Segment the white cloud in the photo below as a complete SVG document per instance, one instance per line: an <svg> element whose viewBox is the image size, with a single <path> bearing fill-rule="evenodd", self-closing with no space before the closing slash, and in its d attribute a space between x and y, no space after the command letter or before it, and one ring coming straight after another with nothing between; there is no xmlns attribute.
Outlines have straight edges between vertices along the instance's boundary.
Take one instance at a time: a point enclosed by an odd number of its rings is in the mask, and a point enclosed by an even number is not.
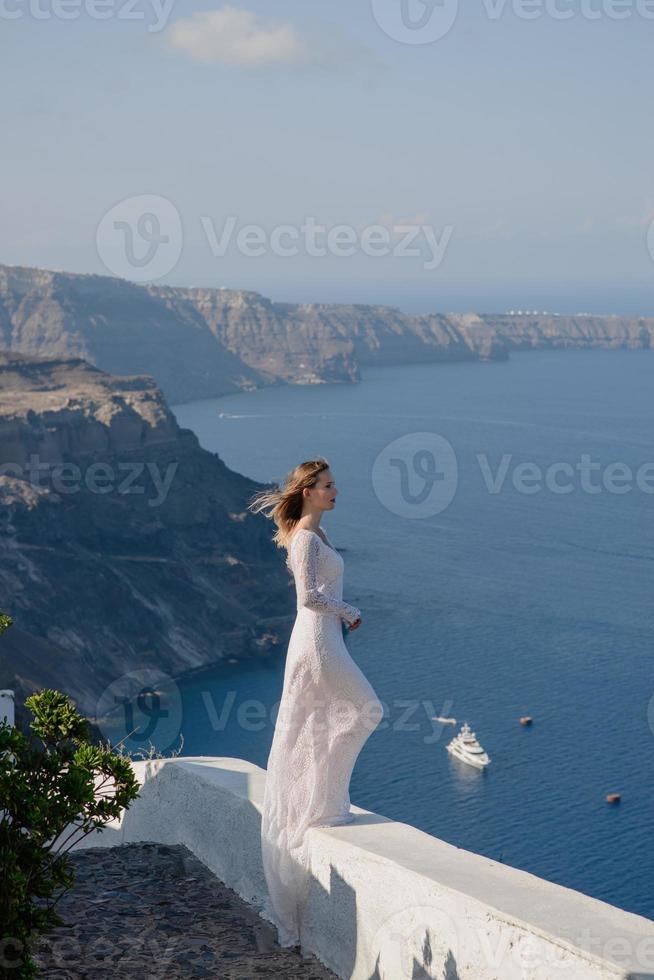
<svg viewBox="0 0 654 980"><path fill-rule="evenodd" d="M228 6L219 10L196 13L171 25L166 35L170 44L198 61L220 63L231 66L254 68L284 65L302 65L311 61L309 49L291 23L261 24L253 12Z"/></svg>

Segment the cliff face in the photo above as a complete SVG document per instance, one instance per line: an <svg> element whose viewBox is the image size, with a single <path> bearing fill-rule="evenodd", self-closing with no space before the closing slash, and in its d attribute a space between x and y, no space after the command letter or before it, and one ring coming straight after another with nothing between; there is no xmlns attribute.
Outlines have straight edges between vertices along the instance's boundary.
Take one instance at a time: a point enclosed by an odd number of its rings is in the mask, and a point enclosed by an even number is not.
<svg viewBox="0 0 654 980"><path fill-rule="evenodd" d="M351 339L347 335L340 336L328 323L294 316L281 304L276 304L257 293L225 290L148 287L149 292L181 319L189 309L200 319L220 347L243 361L266 383L285 382L298 384L357 380L359 376Z"/></svg>
<svg viewBox="0 0 654 980"><path fill-rule="evenodd" d="M81 357L113 374L151 373L173 403L211 397L274 383L356 382L364 365L457 360L505 360L511 350L562 347L654 347L654 318L581 316L444 314L412 316L390 307L326 304L299 305L273 302L255 292L217 289L142 286L111 277L69 274L26 268L0 266L0 346L31 355L53 357Z"/></svg>
<svg viewBox="0 0 654 980"><path fill-rule="evenodd" d="M264 381L241 360L219 345L197 313L189 306L182 311L172 311L147 289L120 279L90 275L74 275L35 269L0 266L0 347L33 356L48 357L80 357L115 375L148 374L155 377L167 396L177 401L205 398L261 385Z"/></svg>
<svg viewBox="0 0 654 980"><path fill-rule="evenodd" d="M149 287L149 291L181 316L186 309L193 307L222 346L240 358L270 382L280 380L290 383L312 383L328 381L355 381L360 379L360 365L405 363L420 360L504 359L507 355L503 344L482 321L470 325L463 317L439 315L429 316L409 316L393 308L358 305L299 305L275 303L256 293L220 290Z"/></svg>
<svg viewBox="0 0 654 980"><path fill-rule="evenodd" d="M274 383L316 383L357 381L362 364L436 360L506 358L504 343L481 320L469 325L464 318L442 315L414 317L386 307L334 305L300 305L273 303L256 292L141 286L110 277L79 275L0 265L0 346L33 356L81 357L113 374L147 373L153 375L170 401L179 402L215 396Z"/></svg>
<svg viewBox="0 0 654 980"><path fill-rule="evenodd" d="M80 360L38 361L15 355L0 356L0 590L15 623L0 646L0 686L14 687L21 693L52 683L78 698L81 709L93 715L99 696L106 686L133 668L154 667L174 677L193 669L229 660L265 659L276 654L287 640L295 609L295 598L281 552L270 542L272 524L246 510L247 502L260 485L228 469L217 455L202 450L191 431L180 429L151 378L113 378Z"/></svg>
<svg viewBox="0 0 654 980"><path fill-rule="evenodd" d="M485 323L501 337L507 349L588 348L596 347L611 348L654 349L654 317L604 316L559 316L539 314L538 315L492 316L485 317Z"/></svg>

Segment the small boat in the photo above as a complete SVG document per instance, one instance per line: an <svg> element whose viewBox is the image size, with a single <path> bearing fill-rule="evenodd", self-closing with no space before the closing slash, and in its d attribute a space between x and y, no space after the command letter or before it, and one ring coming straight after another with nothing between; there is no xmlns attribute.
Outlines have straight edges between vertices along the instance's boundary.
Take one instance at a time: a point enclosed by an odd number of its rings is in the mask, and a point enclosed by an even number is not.
<svg viewBox="0 0 654 980"><path fill-rule="evenodd" d="M476 735L465 721L460 731L451 742L446 745L447 750L457 758L466 763L477 768L485 768L491 761L488 755L477 740Z"/></svg>
<svg viewBox="0 0 654 980"><path fill-rule="evenodd" d="M522 716L519 720L521 725L524 726L529 726L533 723L533 719L532 716Z"/></svg>
<svg viewBox="0 0 654 980"><path fill-rule="evenodd" d="M431 720L439 721L442 724L447 724L456 725L456 719L452 717L436 716L432 716Z"/></svg>
<svg viewBox="0 0 654 980"><path fill-rule="evenodd" d="M619 793L610 793L606 795L606 802L610 804L616 804L620 802L621 796Z"/></svg>

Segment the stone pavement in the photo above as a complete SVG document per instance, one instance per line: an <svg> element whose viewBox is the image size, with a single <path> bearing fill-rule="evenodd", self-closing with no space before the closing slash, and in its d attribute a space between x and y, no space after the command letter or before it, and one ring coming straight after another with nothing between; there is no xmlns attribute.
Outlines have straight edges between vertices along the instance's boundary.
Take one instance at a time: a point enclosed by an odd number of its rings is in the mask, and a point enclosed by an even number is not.
<svg viewBox="0 0 654 980"><path fill-rule="evenodd" d="M140 843L108 848L93 848L72 853L77 884L59 902L58 909L66 923L44 939L36 957L45 980L172 980L199 977L221 980L335 980L335 976L314 957L303 957L298 950L280 949L275 940L276 931L233 891L224 885L184 846L168 846L152 843Z"/></svg>

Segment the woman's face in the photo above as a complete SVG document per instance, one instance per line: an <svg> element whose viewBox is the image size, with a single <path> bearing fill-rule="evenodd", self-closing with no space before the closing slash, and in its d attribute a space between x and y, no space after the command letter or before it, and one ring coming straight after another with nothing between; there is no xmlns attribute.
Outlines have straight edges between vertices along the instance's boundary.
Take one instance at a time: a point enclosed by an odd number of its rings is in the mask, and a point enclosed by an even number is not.
<svg viewBox="0 0 654 980"><path fill-rule="evenodd" d="M327 511L333 509L335 505L335 500L338 493L332 473L328 468L320 473L316 484L308 493L309 499L314 506L322 511Z"/></svg>

